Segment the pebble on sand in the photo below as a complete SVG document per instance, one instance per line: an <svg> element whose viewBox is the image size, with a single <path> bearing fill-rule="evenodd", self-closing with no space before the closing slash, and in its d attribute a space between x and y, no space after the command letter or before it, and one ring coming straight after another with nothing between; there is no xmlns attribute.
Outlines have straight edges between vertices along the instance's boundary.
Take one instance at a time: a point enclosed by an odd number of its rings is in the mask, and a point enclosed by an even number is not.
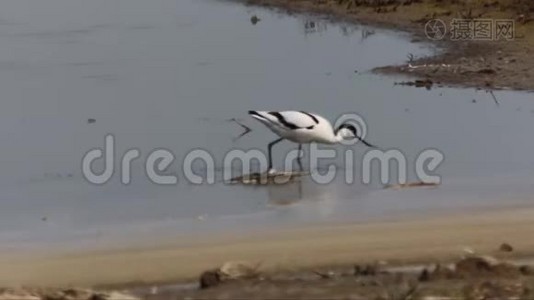
<svg viewBox="0 0 534 300"><path fill-rule="evenodd" d="M514 248L509 244L508 243L505 243L501 244L501 245L499 249L502 252L513 252Z"/></svg>

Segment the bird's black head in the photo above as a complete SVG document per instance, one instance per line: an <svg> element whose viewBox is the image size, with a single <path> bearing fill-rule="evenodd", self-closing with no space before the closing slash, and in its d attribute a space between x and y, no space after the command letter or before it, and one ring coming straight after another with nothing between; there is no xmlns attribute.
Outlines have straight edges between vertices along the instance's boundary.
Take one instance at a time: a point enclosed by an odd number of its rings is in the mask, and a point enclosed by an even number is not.
<svg viewBox="0 0 534 300"><path fill-rule="evenodd" d="M342 124L336 129L335 134L337 135L341 130L345 131L345 133L342 132L344 139L352 139L356 138L360 141L367 146L372 148L376 148L376 147L369 143L365 141L361 135L359 133L357 129L354 125L347 123L343 123L345 124Z"/></svg>
<svg viewBox="0 0 534 300"><path fill-rule="evenodd" d="M337 129L335 133L337 134L341 129L347 129L355 136L353 137L358 137L357 131L356 127L351 124L346 123L341 125L337 128Z"/></svg>

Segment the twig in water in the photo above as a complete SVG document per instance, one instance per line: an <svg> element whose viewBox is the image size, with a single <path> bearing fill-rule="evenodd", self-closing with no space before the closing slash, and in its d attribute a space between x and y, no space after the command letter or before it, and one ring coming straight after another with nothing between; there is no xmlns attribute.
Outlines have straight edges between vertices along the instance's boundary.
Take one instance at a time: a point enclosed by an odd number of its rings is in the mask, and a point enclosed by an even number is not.
<svg viewBox="0 0 534 300"><path fill-rule="evenodd" d="M496 106L499 106L500 105L499 102L494 93L492 90L488 90L490 91L486 91L490 93L492 97L496 104Z"/></svg>
<svg viewBox="0 0 534 300"><path fill-rule="evenodd" d="M239 139L245 135L251 132L252 130L251 128L245 125L240 122L235 118L231 118L233 119L229 119L228 121L237 123L238 125L242 127L245 131L235 138L234 137L233 142L237 141Z"/></svg>
<svg viewBox="0 0 534 300"><path fill-rule="evenodd" d="M372 35L376 34L374 30L363 29L362 32L361 40L362 42L368 38Z"/></svg>
<svg viewBox="0 0 534 300"><path fill-rule="evenodd" d="M409 53L407 56L408 60L408 63L411 63L415 61L415 57L413 53Z"/></svg>

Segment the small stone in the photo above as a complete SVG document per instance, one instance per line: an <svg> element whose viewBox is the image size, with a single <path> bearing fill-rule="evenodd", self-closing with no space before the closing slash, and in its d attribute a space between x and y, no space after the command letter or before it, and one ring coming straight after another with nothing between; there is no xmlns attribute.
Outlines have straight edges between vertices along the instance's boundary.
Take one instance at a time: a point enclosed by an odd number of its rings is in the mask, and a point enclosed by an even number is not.
<svg viewBox="0 0 534 300"><path fill-rule="evenodd" d="M463 259L456 263L455 267L456 273L470 273L468 274L476 273L480 271L487 271L491 270L492 266L495 266L498 262L493 259L485 259L487 257L478 256L474 257L468 257Z"/></svg>
<svg viewBox="0 0 534 300"><path fill-rule="evenodd" d="M250 20L253 25L256 25L260 20L261 22L261 19L255 15L253 16L252 16Z"/></svg>
<svg viewBox="0 0 534 300"><path fill-rule="evenodd" d="M332 271L324 272L317 271L313 271L313 273L317 275L322 279L330 279L334 278L336 274Z"/></svg>
<svg viewBox="0 0 534 300"><path fill-rule="evenodd" d="M510 283L495 281L483 281L465 286L464 293L467 299L520 299L520 297L525 295L526 288L520 283Z"/></svg>
<svg viewBox="0 0 534 300"><path fill-rule="evenodd" d="M425 282L430 280L430 274L428 270L429 269L424 268L419 276L418 280L421 282Z"/></svg>
<svg viewBox="0 0 534 300"><path fill-rule="evenodd" d="M23 289L3 289L5 290L0 290L0 300L15 300L13 299L20 300L38 300L42 299L33 293Z"/></svg>
<svg viewBox="0 0 534 300"><path fill-rule="evenodd" d="M369 264L362 267L358 265L355 265L354 270L354 275L357 276L373 276L377 274L379 270L379 266L376 264Z"/></svg>
<svg viewBox="0 0 534 300"><path fill-rule="evenodd" d="M113 292L97 293L93 294L89 299L90 300L138 300L140 299L131 295L122 293L121 292L111 291Z"/></svg>
<svg viewBox="0 0 534 300"><path fill-rule="evenodd" d="M476 278L482 276L487 276L509 278L518 277L521 273L517 267L509 263L501 262L494 258L489 256L476 256L464 258L455 264L455 275L460 278Z"/></svg>
<svg viewBox="0 0 534 300"><path fill-rule="evenodd" d="M455 272L449 267L443 267L439 264L436 264L436 265L434 269L430 275L430 279L434 280L435 279L451 279L455 277Z"/></svg>
<svg viewBox="0 0 534 300"><path fill-rule="evenodd" d="M259 276L258 270L260 263L255 265L245 262L235 261L237 262L227 262L222 265L219 270L220 275L223 275L224 279L231 279L250 278Z"/></svg>
<svg viewBox="0 0 534 300"><path fill-rule="evenodd" d="M520 271L522 275L529 276L533 274L534 274L533 268L527 265L524 265L519 267L519 271Z"/></svg>
<svg viewBox="0 0 534 300"><path fill-rule="evenodd" d="M358 276L361 275L361 271L362 269L360 265L355 265L354 268L353 274L354 276Z"/></svg>
<svg viewBox="0 0 534 300"><path fill-rule="evenodd" d="M91 290L70 288L70 289L59 290L50 292L42 296L43 299L50 300L68 300L87 299L94 300L92 299L98 295L94 293ZM99 298L93 299L98 300Z"/></svg>
<svg viewBox="0 0 534 300"><path fill-rule="evenodd" d="M205 271L205 272L201 274L199 281L200 289L207 289L218 285L221 283L221 279L219 274L218 271L214 271L212 270L210 271Z"/></svg>
<svg viewBox="0 0 534 300"><path fill-rule="evenodd" d="M505 252L513 252L514 249L513 248L510 244L506 243L503 243L499 248L500 251Z"/></svg>

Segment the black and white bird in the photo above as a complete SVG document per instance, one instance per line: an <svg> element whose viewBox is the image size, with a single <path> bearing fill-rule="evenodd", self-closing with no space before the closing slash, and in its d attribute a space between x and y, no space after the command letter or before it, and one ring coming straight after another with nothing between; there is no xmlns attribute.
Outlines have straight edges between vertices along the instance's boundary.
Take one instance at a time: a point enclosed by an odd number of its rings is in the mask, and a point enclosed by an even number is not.
<svg viewBox="0 0 534 300"><path fill-rule="evenodd" d="M258 120L280 137L272 142L268 144L268 156L269 172L273 172L272 155L272 147L283 140L286 139L295 143L299 144L299 154L301 153L302 148L302 144L316 143L327 144L336 144L346 140L351 140L356 138L368 147L377 148L365 141L359 134L355 126L349 123L345 123L334 129L330 122L323 117L318 115L301 111L249 111L249 115ZM302 171L302 163L299 155L297 161Z"/></svg>

